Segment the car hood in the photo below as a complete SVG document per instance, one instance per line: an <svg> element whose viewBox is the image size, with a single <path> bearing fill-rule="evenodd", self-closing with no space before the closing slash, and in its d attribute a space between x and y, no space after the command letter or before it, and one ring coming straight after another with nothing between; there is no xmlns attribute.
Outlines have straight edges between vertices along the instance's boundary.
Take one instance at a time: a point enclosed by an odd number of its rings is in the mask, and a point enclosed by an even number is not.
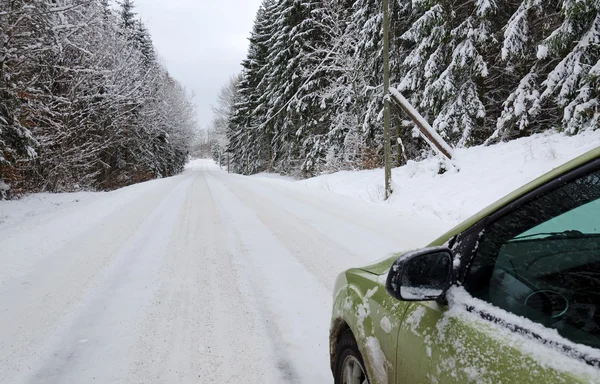
<svg viewBox="0 0 600 384"><path fill-rule="evenodd" d="M363 267L357 268L359 269L372 274L379 275L383 275L388 273L392 265L398 258L398 257L407 252L408 251L404 251L396 253L389 255L373 264Z"/></svg>

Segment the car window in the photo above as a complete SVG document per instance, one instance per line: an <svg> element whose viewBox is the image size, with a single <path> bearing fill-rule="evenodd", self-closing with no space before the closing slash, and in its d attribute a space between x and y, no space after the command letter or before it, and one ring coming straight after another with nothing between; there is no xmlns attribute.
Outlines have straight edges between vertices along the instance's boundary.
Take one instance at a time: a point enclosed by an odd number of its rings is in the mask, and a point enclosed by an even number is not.
<svg viewBox="0 0 600 384"><path fill-rule="evenodd" d="M506 310L557 330L561 335L575 342L600 348L600 170L566 184L523 205L485 227L465 281L465 287L473 296Z"/></svg>

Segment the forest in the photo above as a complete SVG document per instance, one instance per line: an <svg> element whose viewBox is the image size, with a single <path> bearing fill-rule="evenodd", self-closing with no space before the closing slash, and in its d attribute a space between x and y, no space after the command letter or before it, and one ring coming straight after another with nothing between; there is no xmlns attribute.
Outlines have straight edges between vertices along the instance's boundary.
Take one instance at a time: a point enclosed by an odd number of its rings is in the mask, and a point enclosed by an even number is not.
<svg viewBox="0 0 600 384"><path fill-rule="evenodd" d="M196 131L196 111L191 96L167 71L157 57L150 34L136 13L131 0L123 0L118 7L108 0L0 0L0 199L16 197L28 192L58 192L88 190L109 190L155 178L170 176L181 171L189 156L189 146Z"/></svg>
<svg viewBox="0 0 600 384"><path fill-rule="evenodd" d="M401 92L453 148L496 143L551 130L571 135L600 128L600 0L389 0L389 10L391 86ZM383 126L383 0L264 0L256 16L247 56L242 64L243 70L223 86L210 129L214 157L222 162L227 159L233 171L244 174L266 171L308 177L325 172L382 167L384 147ZM412 122L398 110L392 112L392 166L400 166L409 159L420 159L431 155L431 150L418 135Z"/></svg>

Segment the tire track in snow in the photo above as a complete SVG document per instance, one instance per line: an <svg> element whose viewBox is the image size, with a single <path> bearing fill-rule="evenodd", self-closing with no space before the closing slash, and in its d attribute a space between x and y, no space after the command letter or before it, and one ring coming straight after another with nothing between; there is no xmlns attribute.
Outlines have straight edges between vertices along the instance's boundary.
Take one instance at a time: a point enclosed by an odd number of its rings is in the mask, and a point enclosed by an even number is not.
<svg viewBox="0 0 600 384"><path fill-rule="evenodd" d="M340 271L349 267L381 259L389 254L422 246L435 237L436 231L431 229L432 221L421 222L417 220L402 220L397 213L375 205L340 197L343 203L330 201L330 196L321 192L297 190L280 186L281 182L274 180L262 180L252 183L247 183L244 178L235 176L230 178L219 175L235 190L241 188L247 191L245 195L251 194L256 197L251 201L262 202L263 206L257 212L264 214L271 212L282 212L290 215L290 221L312 228L312 232L326 238L339 250L345 250L347 256L333 263ZM348 211L357 213L353 220L348 220ZM440 234L447 227L440 223ZM347 202L354 204L348 207ZM323 200L323 195L328 198Z"/></svg>
<svg viewBox="0 0 600 384"><path fill-rule="evenodd" d="M36 368L29 372L24 372L22 377L14 382L47 383L88 382L96 380L100 382L116 382L123 376L123 365L127 365L127 350L132 342L131 335L135 333L137 325L136 318L140 309L153 293L156 273L160 266L169 237L169 229L179 214L178 204L189 182L187 177L176 185L171 191L151 212L136 229L134 233L121 245L116 253L111 253L105 268L92 277L95 282L90 288L80 293L84 299L61 318L60 323L38 349L39 355L30 365ZM156 236L156 229L166 230L163 236ZM95 246L93 241L86 246ZM72 292L68 288L63 294Z"/></svg>
<svg viewBox="0 0 600 384"><path fill-rule="evenodd" d="M109 267L131 236L137 232L154 210L148 209L166 198L185 178L173 178L151 190L143 189L146 198L133 201L114 215L95 222L98 215L89 214L95 210L90 206L72 214L81 228L72 229L66 228L66 238L59 247L45 247L45 237L38 238L38 231L5 238L0 243L0 248L9 250L18 245L13 243L24 241L26 249L33 249L29 259L22 263L28 270L5 276L4 284L0 285L0 309L4 312L0 319L0 359L2 366L0 373L0 383L20 382L13 377L30 375L47 357L46 345L66 327L81 307L85 306L88 299L86 294L98 286ZM49 229L55 231L54 225L69 225L72 216L51 220ZM10 252L2 255L3 259L13 256ZM102 200L102 208L112 200ZM83 220L87 215L92 221Z"/></svg>
<svg viewBox="0 0 600 384"><path fill-rule="evenodd" d="M300 185L293 182L262 178L253 178L258 182L251 184L245 184L259 191L269 193L271 199L275 197L274 201L280 203L283 198L286 202L286 206L297 205L305 206L342 221L347 224L351 224L362 229L363 233L393 241L404 249L419 247L430 242L446 231L453 225L441 220L421 219L413 214L408 216L400 211L394 210L378 204L370 203L347 196L336 194L331 192L315 190L309 187L299 188ZM239 182L242 181L234 176L230 179Z"/></svg>
<svg viewBox="0 0 600 384"><path fill-rule="evenodd" d="M349 264L362 263L363 257L380 257L382 248L374 246L383 239L387 247L396 249L397 241L385 236L391 229L376 232L379 212L367 214L368 204L343 210L346 202L330 203L332 196L313 202L321 194L285 187L276 187L259 180L226 174L214 169L190 170L182 176L140 186L138 192L127 191L128 198L115 193L116 200L130 202L96 218L81 229L62 236L59 231L48 231L59 238L65 258L52 249L35 255L17 266L21 275L9 273L13 304L4 296L7 286L0 287L0 303L9 304L15 324L21 319L25 344L16 343L21 360L10 355L10 365L2 361L0 383L30 382L195 383L222 383L245 382L310 384L331 381L328 354L328 331L332 299L330 289L338 272ZM110 198L96 206L92 203L73 213L79 224L87 212L107 207ZM3 332L0 341L0 355L11 350L6 343L20 340ZM43 321L22 319L40 310ZM21 280L33 283L29 291L18 289ZM44 308L45 289L52 292L48 308ZM18 377L16 370L28 365L31 370ZM70 222L70 216L52 222ZM50 267L44 276L44 262Z"/></svg>
<svg viewBox="0 0 600 384"><path fill-rule="evenodd" d="M273 368L275 357L263 347L268 335L242 281L226 245L224 223L216 208L215 197L210 193L204 173L199 172L194 176L195 181L186 197L184 218L178 223L166 262L160 274L161 285L151 306L154 310L144 322L147 326L136 343L133 354L138 356L129 373L128 382L159 383L169 382L186 383L228 383L243 382L280 383L281 378Z"/></svg>
<svg viewBox="0 0 600 384"><path fill-rule="evenodd" d="M328 364L328 329L331 304L331 294L294 256L260 220L253 209L247 206L241 201L212 173L208 173L207 177L212 192L223 215L228 217L228 239L232 252L238 256L240 265L248 277L247 279L255 292L252 296L258 308L262 309L265 320L270 325L273 345L276 354L281 357L278 367L290 382L299 383L327 382L332 379Z"/></svg>

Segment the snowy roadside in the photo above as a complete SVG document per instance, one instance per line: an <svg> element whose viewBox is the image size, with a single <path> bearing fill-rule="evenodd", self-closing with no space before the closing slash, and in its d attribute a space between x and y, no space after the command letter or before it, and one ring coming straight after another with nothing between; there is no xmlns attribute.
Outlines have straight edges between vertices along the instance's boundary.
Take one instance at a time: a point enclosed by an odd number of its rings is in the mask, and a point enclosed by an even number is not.
<svg viewBox="0 0 600 384"><path fill-rule="evenodd" d="M101 202L102 209L93 208L89 213L88 219L100 219L108 216L120 207L132 201L138 196L152 189L157 180L147 182L129 186L115 191L105 192L47 193L38 193L27 195L18 200L0 201L0 230L5 231L18 228L23 225L30 226L34 224L38 225L53 219L61 217L89 206L93 206L97 202Z"/></svg>
<svg viewBox="0 0 600 384"><path fill-rule="evenodd" d="M456 224L466 219L480 210L526 183L562 164L600 145L600 131L590 131L571 137L558 134L540 134L525 138L486 147L481 146L454 150L456 168L441 175L437 174L439 159L432 158L419 162L410 161L407 165L392 170L394 194L389 201L383 201L383 169L360 171L343 171L294 182L307 187L332 192L391 207L399 211L404 215L415 215L425 218L434 218L446 222Z"/></svg>
<svg viewBox="0 0 600 384"><path fill-rule="evenodd" d="M134 185L110 192L86 192L64 193L41 193L29 194L18 200L0 201L0 230L6 230L13 227L17 227L27 222L41 222L65 215L72 211L102 199L106 200L103 209L94 212L104 217L111 214L115 208L134 200L137 196L153 188L153 183L161 182L158 179ZM188 163L184 169L192 171L199 167L203 168L218 169L217 165L205 161Z"/></svg>
<svg viewBox="0 0 600 384"><path fill-rule="evenodd" d="M71 206L80 204L98 197L99 193L87 192L79 192L77 193L65 193L57 194L43 193L28 195L19 200L3 201L0 206L0 228L6 228L20 223L33 217L51 214L67 209Z"/></svg>
<svg viewBox="0 0 600 384"><path fill-rule="evenodd" d="M383 170L342 171L297 181L290 177L265 172L251 176L257 179L269 179L273 182L290 182L303 187L339 194L393 208L403 214L436 219L451 224L458 223L522 185L575 157L600 145L600 132L590 131L571 137L558 134L541 134L487 147L481 146L456 150L454 163L458 168L441 175L437 174L439 159L433 158L418 162L411 161L406 165L392 170L394 193L390 201L383 201ZM11 227L33 218L44 218L100 198L108 193L79 192L58 194L32 194L18 201L4 201L0 206L0 229ZM193 170L195 162L187 165L187 170ZM132 186L125 189L135 190L141 186ZM202 162L203 168L208 166L206 162Z"/></svg>

